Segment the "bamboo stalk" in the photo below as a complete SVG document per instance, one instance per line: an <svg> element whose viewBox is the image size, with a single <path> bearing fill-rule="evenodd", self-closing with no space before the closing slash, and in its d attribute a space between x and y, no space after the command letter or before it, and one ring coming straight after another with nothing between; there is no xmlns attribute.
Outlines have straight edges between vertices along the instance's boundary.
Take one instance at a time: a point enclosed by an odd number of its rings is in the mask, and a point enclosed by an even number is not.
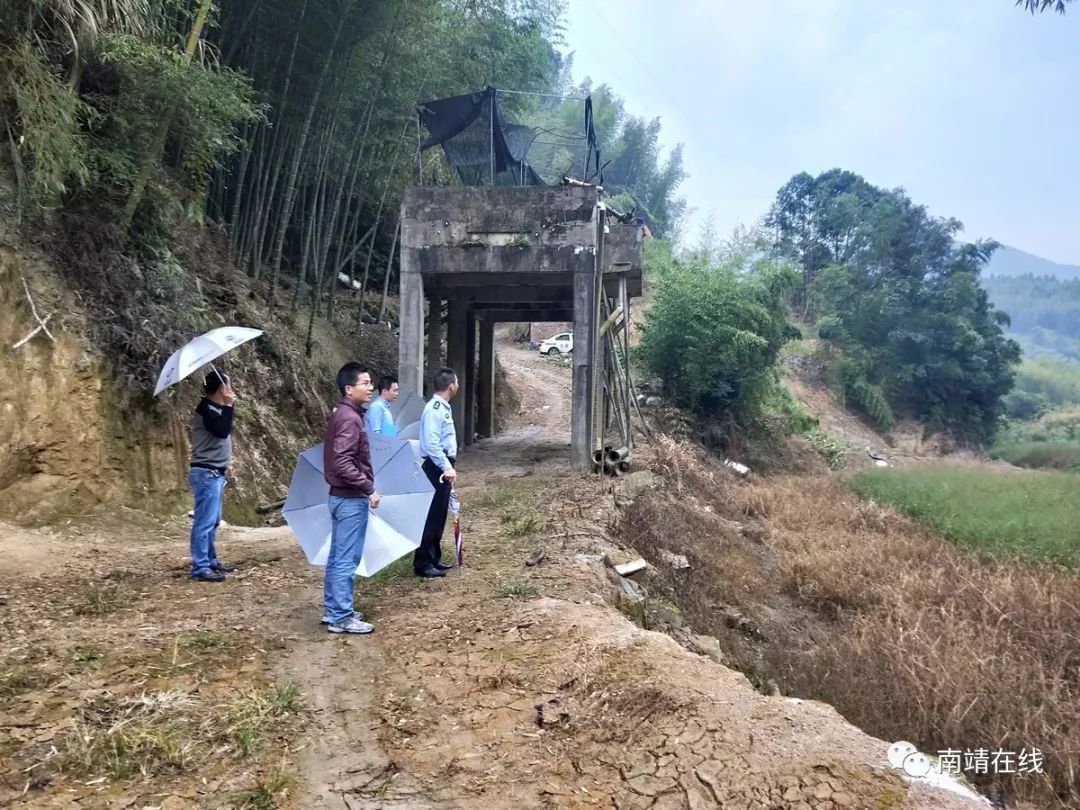
<svg viewBox="0 0 1080 810"><path fill-rule="evenodd" d="M339 18L332 42L326 56L313 97L309 105L299 140L291 165L275 236L273 251L271 255L271 279L268 297L270 305L274 307L274 296L278 283L283 255L284 242L296 197L297 183L301 161L303 159L312 122L321 97L322 89L326 82L327 74L336 54L336 49L344 23L345 14Z"/></svg>
<svg viewBox="0 0 1080 810"><path fill-rule="evenodd" d="M385 312L388 294L390 276L392 271L394 254L398 244L398 240L401 232L401 224L400 218L394 232L394 237L388 258L386 272L384 278L384 282L381 302L379 312L376 320L381 323Z"/></svg>
<svg viewBox="0 0 1080 810"><path fill-rule="evenodd" d="M129 228L153 169L157 163L163 150L176 108L171 106L159 124L150 149L144 158L131 192L125 205L122 217L125 226ZM211 5L211 0L201 0L195 20L189 34L185 50L185 62L189 62L194 54Z"/></svg>

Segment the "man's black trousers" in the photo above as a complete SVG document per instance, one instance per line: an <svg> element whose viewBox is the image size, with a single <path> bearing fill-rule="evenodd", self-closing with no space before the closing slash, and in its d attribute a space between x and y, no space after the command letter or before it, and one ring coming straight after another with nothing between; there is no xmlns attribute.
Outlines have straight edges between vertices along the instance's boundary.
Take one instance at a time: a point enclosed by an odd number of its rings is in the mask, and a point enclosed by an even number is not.
<svg viewBox="0 0 1080 810"><path fill-rule="evenodd" d="M422 468L435 490L422 535L421 544L414 554L414 570L419 573L441 561L441 539L446 523L452 484L448 481L438 481L443 472L436 464L425 457ZM449 459L452 466L457 459Z"/></svg>

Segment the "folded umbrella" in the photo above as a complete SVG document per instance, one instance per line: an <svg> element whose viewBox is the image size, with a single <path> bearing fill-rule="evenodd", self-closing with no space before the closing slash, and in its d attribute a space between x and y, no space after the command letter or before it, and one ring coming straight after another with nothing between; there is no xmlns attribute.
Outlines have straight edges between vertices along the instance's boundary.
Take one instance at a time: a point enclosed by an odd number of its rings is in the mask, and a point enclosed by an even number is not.
<svg viewBox="0 0 1080 810"><path fill-rule="evenodd" d="M449 508L452 515L456 564L460 568L463 564L463 546L460 522L460 501L456 489L452 487L450 497Z"/></svg>
<svg viewBox="0 0 1080 810"><path fill-rule="evenodd" d="M362 556L356 572L359 576L370 577L397 559L419 547L424 524L435 491L420 467L418 443L369 434L375 487L381 498L379 508L370 511ZM300 453L282 514L298 539L309 561L315 565L325 565L329 555L332 526L328 507L329 487L323 475L323 444Z"/></svg>
<svg viewBox="0 0 1080 810"><path fill-rule="evenodd" d="M262 330L244 327L228 326L215 329L193 339L171 355L160 372L154 396L192 374L202 366L212 362L232 349L263 334Z"/></svg>

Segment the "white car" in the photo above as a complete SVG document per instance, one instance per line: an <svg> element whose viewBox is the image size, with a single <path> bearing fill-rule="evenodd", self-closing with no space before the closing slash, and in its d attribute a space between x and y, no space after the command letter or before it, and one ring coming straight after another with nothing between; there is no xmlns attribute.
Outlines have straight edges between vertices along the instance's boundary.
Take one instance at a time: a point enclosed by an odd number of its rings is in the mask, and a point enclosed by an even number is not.
<svg viewBox="0 0 1080 810"><path fill-rule="evenodd" d="M552 356L556 356L562 353L569 353L573 351L573 333L561 333L541 342L539 349L540 355Z"/></svg>

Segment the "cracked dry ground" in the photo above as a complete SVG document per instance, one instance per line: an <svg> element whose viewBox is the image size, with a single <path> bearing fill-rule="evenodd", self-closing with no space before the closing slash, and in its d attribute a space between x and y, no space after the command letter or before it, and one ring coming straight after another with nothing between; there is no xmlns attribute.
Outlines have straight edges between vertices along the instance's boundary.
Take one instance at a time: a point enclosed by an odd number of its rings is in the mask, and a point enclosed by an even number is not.
<svg viewBox="0 0 1080 810"><path fill-rule="evenodd" d="M761 695L740 675L683 648L671 637L639 629L608 604L613 591L602 562L578 562L578 553L604 553L614 504L610 484L564 473L569 449L525 413L508 436L473 446L460 462L467 567L439 581L416 580L405 561L357 589L359 606L378 627L371 637L333 637L320 628L321 570L309 567L287 529L229 529L219 548L244 568L221 586L186 581L182 523L126 513L42 533L0 526L0 551L15 567L0 588L4 595L0 751L0 799L38 807L213 807L264 806L327 808L814 808L957 808L973 806L958 797L912 786L885 766L886 742L861 734L825 705ZM104 734L96 720L146 723L151 732L160 716L169 737L127 770L87 755L78 740ZM272 694L289 681L298 682L307 709L297 715L266 722L254 744L226 722L251 694ZM560 372L537 371L548 391ZM523 562L541 547L546 557L533 568Z"/></svg>

